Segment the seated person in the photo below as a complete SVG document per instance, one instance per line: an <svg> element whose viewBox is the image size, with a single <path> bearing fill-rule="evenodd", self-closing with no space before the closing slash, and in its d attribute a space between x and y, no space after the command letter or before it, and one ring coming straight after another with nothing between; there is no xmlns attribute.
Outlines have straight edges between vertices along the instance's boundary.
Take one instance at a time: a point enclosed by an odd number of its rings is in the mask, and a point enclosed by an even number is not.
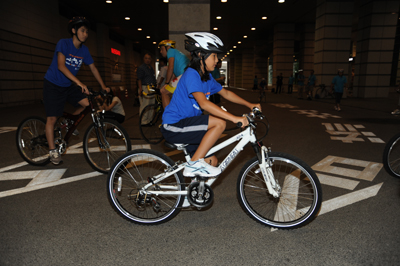
<svg viewBox="0 0 400 266"><path fill-rule="evenodd" d="M98 103L99 110L101 111L105 110L104 117L107 118L115 120L120 123L123 123L125 119L125 113L121 100L117 97L117 93L115 88L112 88L104 100L101 96L98 96L98 99L103 99L102 103Z"/></svg>
<svg viewBox="0 0 400 266"><path fill-rule="evenodd" d="M190 144L185 148L192 156L191 160L185 167L183 174L190 177L198 175L206 177L218 176L222 172L217 166L218 161L215 155L209 157L204 159L207 153L219 138L226 126L226 120L236 123L241 122L243 127L248 126L248 121L246 117L236 116L227 112L208 100L211 95L217 93L229 101L246 106L251 109L255 106L261 110L261 105L248 102L232 92L223 88L210 74L214 69L218 61L217 53L223 53L224 49L222 41L216 36L209 33L198 32L194 33L187 33L188 40L185 40L185 49L191 53L192 58L188 67L182 76L174 93L171 101L164 111L162 125L160 129L166 141L173 143L183 143ZM210 115L202 115L202 110L207 111Z"/></svg>

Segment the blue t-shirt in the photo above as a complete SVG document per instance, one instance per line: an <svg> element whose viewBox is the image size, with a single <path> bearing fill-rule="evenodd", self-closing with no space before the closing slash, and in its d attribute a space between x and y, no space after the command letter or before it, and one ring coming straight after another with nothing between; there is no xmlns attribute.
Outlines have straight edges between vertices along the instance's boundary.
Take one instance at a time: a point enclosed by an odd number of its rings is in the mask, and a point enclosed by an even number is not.
<svg viewBox="0 0 400 266"><path fill-rule="evenodd" d="M174 67L173 72L176 77L178 77L184 73L185 69L188 65L189 64L189 60L184 54L177 50L173 48L169 48L167 54L167 59L174 57Z"/></svg>
<svg viewBox="0 0 400 266"><path fill-rule="evenodd" d="M344 86L347 82L347 78L344 76L341 77L338 75L334 77L332 81L332 84L334 84L334 88L335 92L342 93L343 93Z"/></svg>
<svg viewBox="0 0 400 266"><path fill-rule="evenodd" d="M292 77L289 77L289 82L288 83L289 85L293 85L294 77L290 76Z"/></svg>
<svg viewBox="0 0 400 266"><path fill-rule="evenodd" d="M199 116L202 114L202 110L193 96L192 93L197 92L203 92L208 100L211 94L212 95L218 92L222 89L222 86L212 78L210 73L210 79L205 82L201 81L201 78L198 72L192 68L189 67L184 73L181 78L173 95L172 99L170 103L165 109L163 115L163 124L172 124L176 123L185 118Z"/></svg>
<svg viewBox="0 0 400 266"><path fill-rule="evenodd" d="M44 78L52 83L61 87L67 87L71 86L72 81L65 76L58 68L58 52L60 52L64 55L66 59L65 64L69 71L75 76L76 76L83 62L87 65L93 64L94 62L91 56L87 47L83 44L78 50L73 43L72 38L69 39L62 39L57 43L55 51L53 57L52 62L49 68L46 73Z"/></svg>
<svg viewBox="0 0 400 266"><path fill-rule="evenodd" d="M315 85L316 77L315 75L310 75L308 79L308 85Z"/></svg>
<svg viewBox="0 0 400 266"><path fill-rule="evenodd" d="M304 86L304 82L305 76L303 74L299 74L298 77L298 85L300 86Z"/></svg>

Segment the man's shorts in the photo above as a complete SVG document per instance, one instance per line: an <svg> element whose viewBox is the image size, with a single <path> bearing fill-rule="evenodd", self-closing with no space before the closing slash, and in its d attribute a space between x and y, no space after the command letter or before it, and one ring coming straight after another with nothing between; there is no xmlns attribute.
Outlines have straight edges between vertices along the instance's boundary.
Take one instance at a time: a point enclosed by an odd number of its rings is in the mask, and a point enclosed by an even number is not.
<svg viewBox="0 0 400 266"><path fill-rule="evenodd" d="M163 124L160 129L166 141L175 144L190 144L186 148L187 152L192 156L193 156L205 134L207 133L208 127L209 115L202 115L193 117L185 118L174 124Z"/></svg>
<svg viewBox="0 0 400 266"><path fill-rule="evenodd" d="M56 85L45 79L44 80L43 99L45 107L46 115L47 117L51 117L56 116L54 117L62 116L64 110L64 106L66 102L68 102L75 107L82 107L79 103L82 99L86 98L85 94L83 94L79 86L73 85L66 87L61 87Z"/></svg>
<svg viewBox="0 0 400 266"><path fill-rule="evenodd" d="M181 75L177 77L170 82L170 84L166 85L166 88L165 89L169 91L169 92L173 94L181 77L183 76Z"/></svg>

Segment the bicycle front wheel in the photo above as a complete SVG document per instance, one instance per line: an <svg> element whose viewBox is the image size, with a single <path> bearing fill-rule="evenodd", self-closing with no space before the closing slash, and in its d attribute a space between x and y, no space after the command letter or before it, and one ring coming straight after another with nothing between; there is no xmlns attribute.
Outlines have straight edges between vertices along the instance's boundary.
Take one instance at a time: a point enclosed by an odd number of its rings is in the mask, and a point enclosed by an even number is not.
<svg viewBox="0 0 400 266"><path fill-rule="evenodd" d="M159 128L162 122L162 116L163 112L162 110L162 106L158 104L152 104L145 107L140 115L139 124L141 134L143 138L147 143L152 144L158 144L163 140L163 136Z"/></svg>
<svg viewBox="0 0 400 266"><path fill-rule="evenodd" d="M383 163L385 168L388 173L395 177L400 177L400 133L390 139L388 143L386 145L384 149L383 156Z"/></svg>
<svg viewBox="0 0 400 266"><path fill-rule="evenodd" d="M33 117L29 117L22 121L18 127L16 135L16 141L18 150L23 159L30 164L35 165L43 165L47 164L50 160L49 155L49 148L48 143L46 138L45 129L46 121L44 118L35 116Z"/></svg>
<svg viewBox="0 0 400 266"><path fill-rule="evenodd" d="M99 127L94 123L90 125L85 134L83 144L84 155L88 163L96 170L103 173L108 173L109 170L114 162L122 155L131 150L131 141L127 132L117 121L109 119L105 119L101 121L101 126Z"/></svg>
<svg viewBox="0 0 400 266"><path fill-rule="evenodd" d="M161 181L150 186L146 191L142 191L143 186L147 185L151 182L153 177L163 173L165 169L172 166L174 163L169 157L157 151L142 149L138 149L128 153L116 161L109 173L108 178L107 189L109 201L116 212L124 218L132 222L145 225L153 225L162 223L168 221L177 215L180 211L185 196L176 194L177 192L186 190L185 189L181 172L176 173L168 177ZM157 191L161 192L168 191L172 194L157 194Z"/></svg>
<svg viewBox="0 0 400 266"><path fill-rule="evenodd" d="M268 191L256 157L247 162L240 172L237 184L237 191L240 204L247 214L258 222L272 227L284 229L292 229L304 225L313 219L319 210L322 202L322 193L320 183L314 171L307 165L299 159L288 154L271 152L269 156L273 163L272 170L274 177L281 188L279 197L275 198Z"/></svg>

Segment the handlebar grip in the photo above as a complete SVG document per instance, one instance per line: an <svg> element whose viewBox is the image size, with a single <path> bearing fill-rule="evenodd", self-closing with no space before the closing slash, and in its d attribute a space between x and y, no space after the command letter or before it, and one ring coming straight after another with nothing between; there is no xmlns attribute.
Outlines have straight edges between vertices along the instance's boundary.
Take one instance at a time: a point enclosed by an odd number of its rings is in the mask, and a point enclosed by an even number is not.
<svg viewBox="0 0 400 266"><path fill-rule="evenodd" d="M242 122L237 122L236 125L239 129L240 128L242 127Z"/></svg>

